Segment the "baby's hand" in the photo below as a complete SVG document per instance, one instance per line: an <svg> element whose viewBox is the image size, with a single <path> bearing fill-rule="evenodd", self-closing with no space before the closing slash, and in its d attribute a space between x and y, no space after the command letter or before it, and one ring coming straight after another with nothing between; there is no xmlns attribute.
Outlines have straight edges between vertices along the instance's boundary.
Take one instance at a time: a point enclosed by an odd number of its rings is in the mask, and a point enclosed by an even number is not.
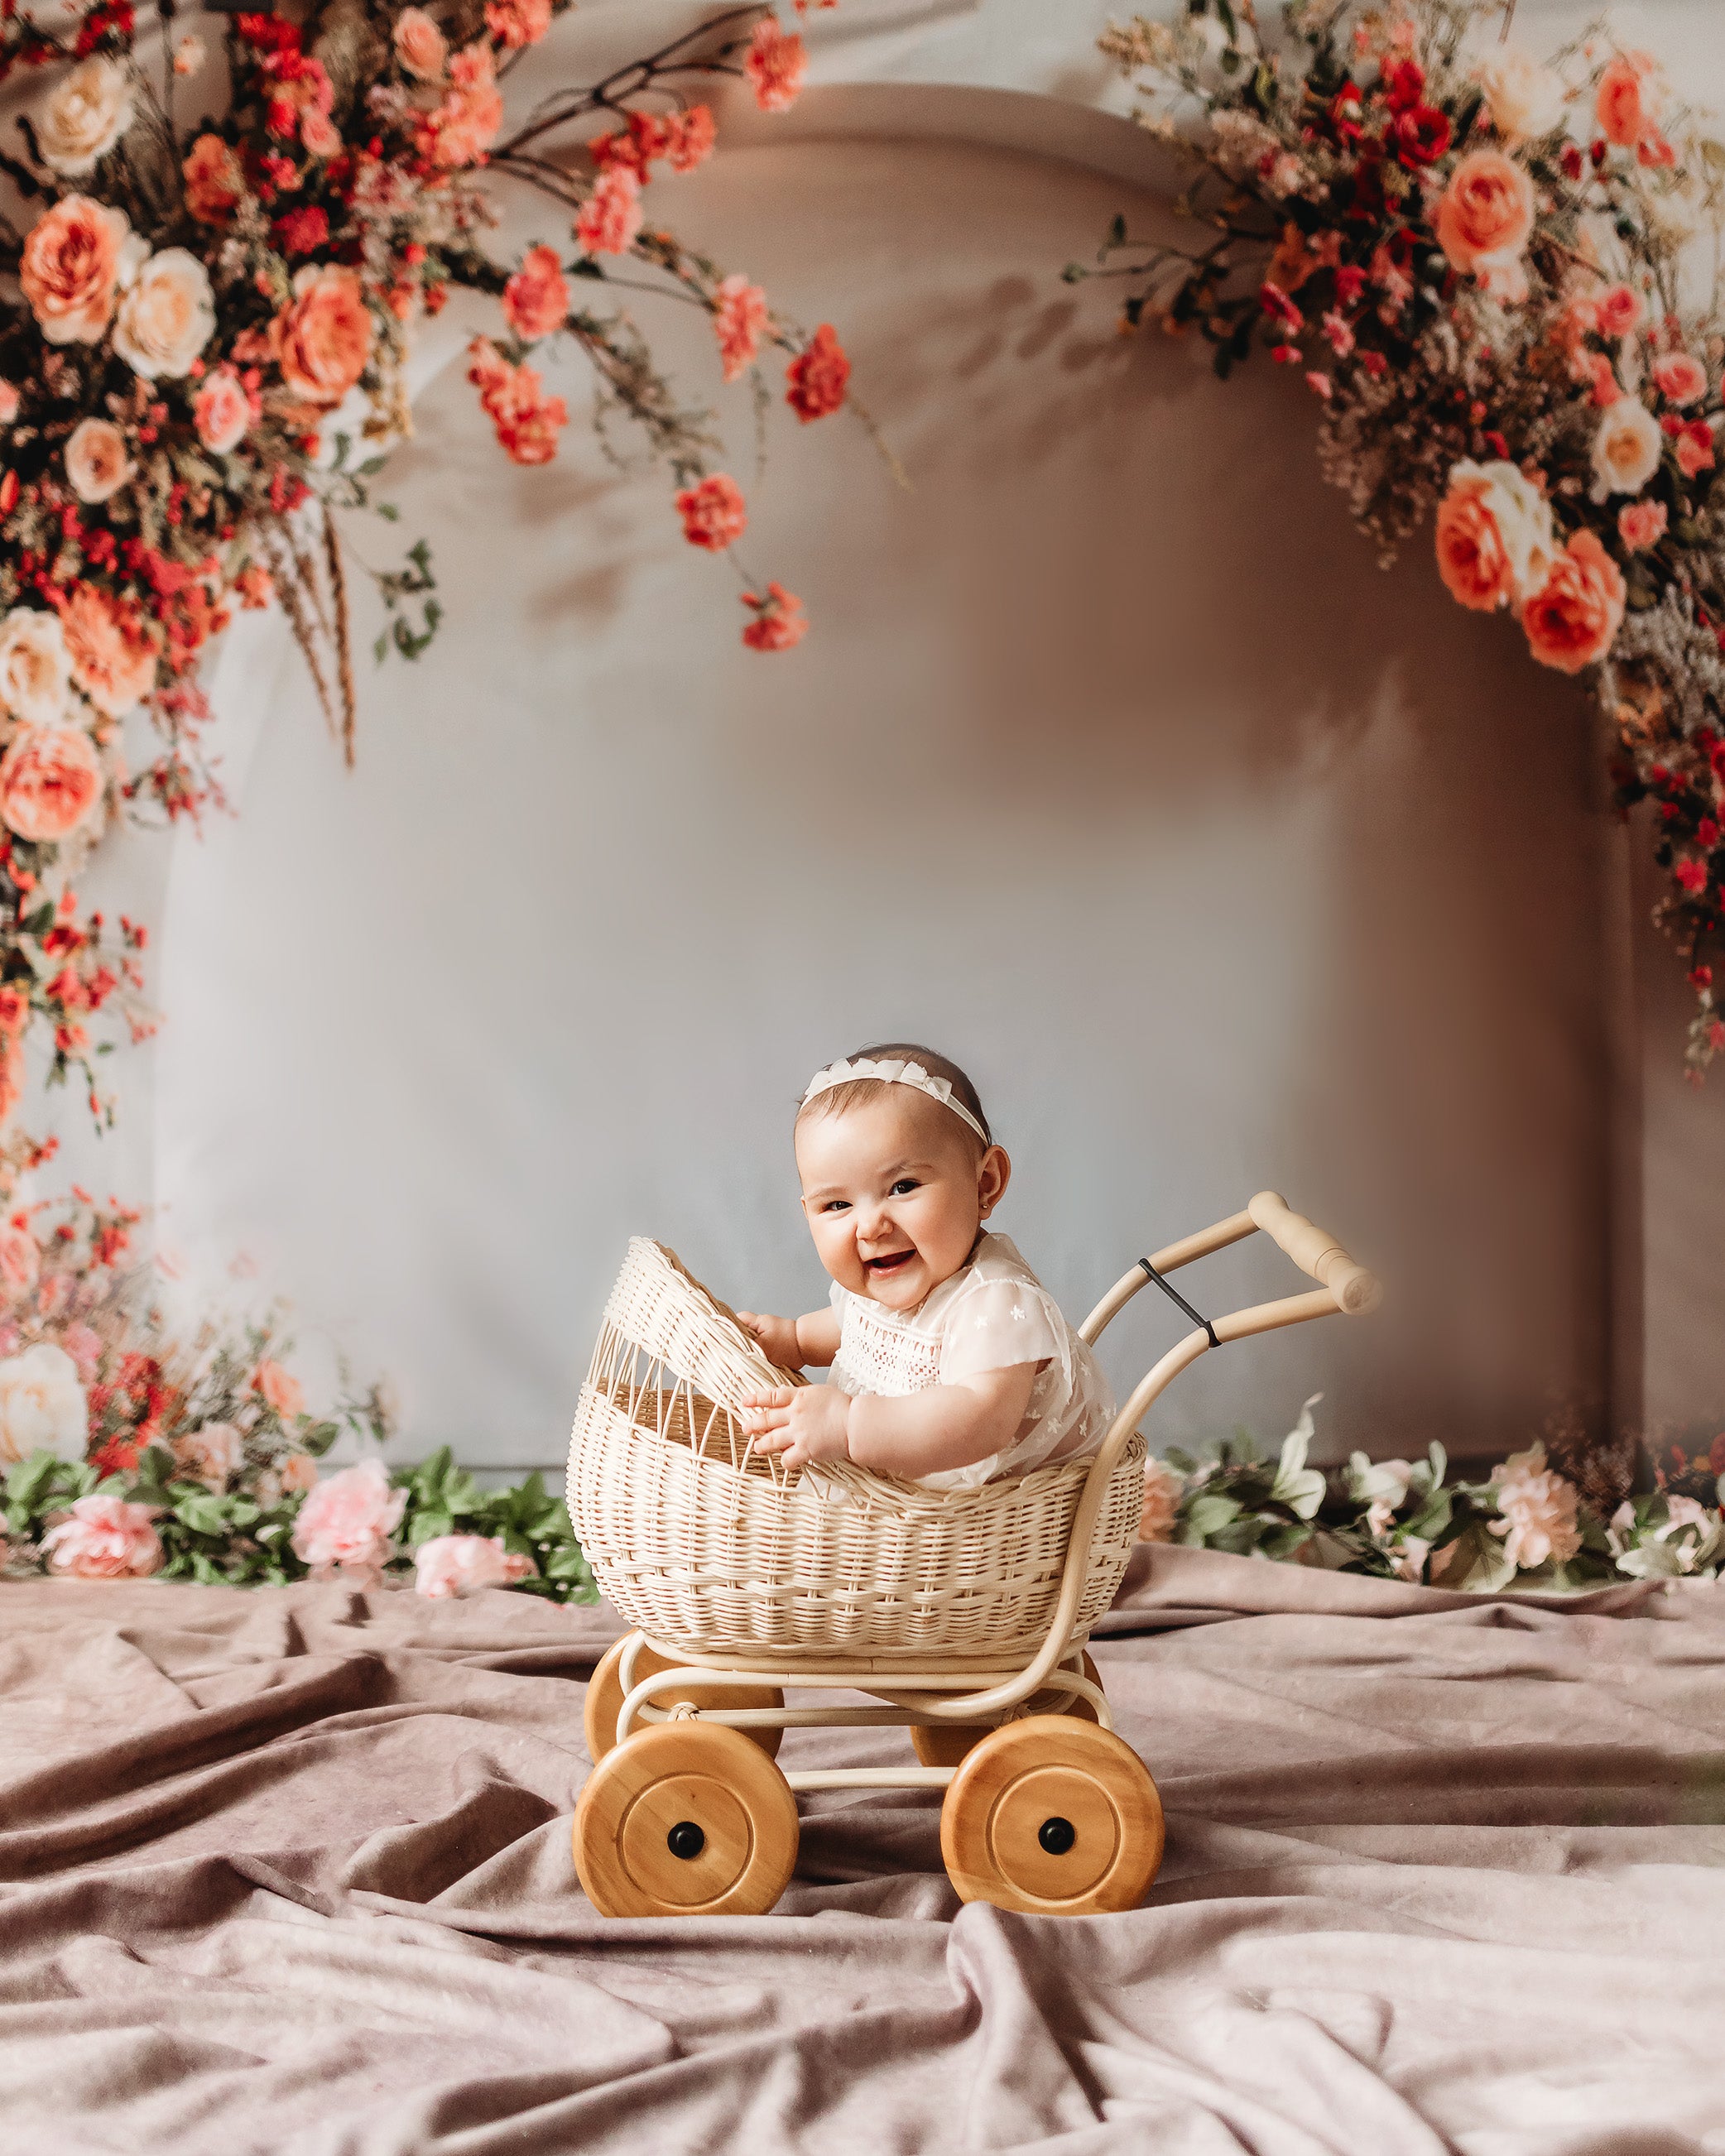
<svg viewBox="0 0 1725 2156"><path fill-rule="evenodd" d="M798 1338L796 1319L741 1311L737 1315L744 1329L756 1339L770 1361L781 1368L797 1369L803 1367L803 1358Z"/></svg>
<svg viewBox="0 0 1725 2156"><path fill-rule="evenodd" d="M816 1460L847 1458L850 1396L828 1384L752 1393L743 1397L742 1427L754 1438L750 1450L759 1454L778 1454L788 1468L799 1468Z"/></svg>

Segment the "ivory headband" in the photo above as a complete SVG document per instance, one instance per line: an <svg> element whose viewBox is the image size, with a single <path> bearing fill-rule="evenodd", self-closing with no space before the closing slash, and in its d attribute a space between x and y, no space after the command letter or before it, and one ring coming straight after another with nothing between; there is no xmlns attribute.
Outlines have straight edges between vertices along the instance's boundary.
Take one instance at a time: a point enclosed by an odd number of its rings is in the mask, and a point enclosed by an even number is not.
<svg viewBox="0 0 1725 2156"><path fill-rule="evenodd" d="M955 1097L949 1080L932 1075L916 1061L858 1060L841 1060L819 1070L808 1086L800 1106L806 1106L814 1098L835 1086L856 1080L870 1080L911 1086L943 1106L963 1121L987 1146L993 1142L976 1116Z"/></svg>

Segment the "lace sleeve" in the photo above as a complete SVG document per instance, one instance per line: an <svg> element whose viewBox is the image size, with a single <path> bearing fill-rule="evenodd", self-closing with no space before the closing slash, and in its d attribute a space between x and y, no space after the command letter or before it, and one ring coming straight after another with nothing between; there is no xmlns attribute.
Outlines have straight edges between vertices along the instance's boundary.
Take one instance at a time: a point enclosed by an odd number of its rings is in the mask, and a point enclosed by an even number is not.
<svg viewBox="0 0 1725 2156"><path fill-rule="evenodd" d="M1009 1279L979 1281L956 1300L942 1332L941 1382L951 1383L990 1370L1052 1359L1066 1360L1059 1320L1051 1317L1047 1296L1030 1284Z"/></svg>

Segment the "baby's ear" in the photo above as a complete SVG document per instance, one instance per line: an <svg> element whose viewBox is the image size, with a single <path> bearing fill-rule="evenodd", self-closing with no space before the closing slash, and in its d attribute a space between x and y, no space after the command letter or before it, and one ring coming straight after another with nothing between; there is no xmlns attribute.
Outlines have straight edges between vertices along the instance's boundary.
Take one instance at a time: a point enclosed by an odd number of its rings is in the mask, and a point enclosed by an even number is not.
<svg viewBox="0 0 1725 2156"><path fill-rule="evenodd" d="M1004 1149L996 1143L988 1147L978 1165L978 1194L980 1217L986 1219L1004 1196L1012 1173L1010 1159Z"/></svg>

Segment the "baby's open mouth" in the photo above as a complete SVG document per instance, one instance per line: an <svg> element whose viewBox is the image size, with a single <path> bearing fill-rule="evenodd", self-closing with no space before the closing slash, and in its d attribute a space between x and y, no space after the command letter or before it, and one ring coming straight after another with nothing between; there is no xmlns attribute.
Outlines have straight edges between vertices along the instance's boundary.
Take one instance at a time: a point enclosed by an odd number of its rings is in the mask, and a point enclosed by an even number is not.
<svg viewBox="0 0 1725 2156"><path fill-rule="evenodd" d="M901 1268L916 1256L914 1247L903 1250L865 1260L865 1270L872 1275L880 1275L892 1272Z"/></svg>

